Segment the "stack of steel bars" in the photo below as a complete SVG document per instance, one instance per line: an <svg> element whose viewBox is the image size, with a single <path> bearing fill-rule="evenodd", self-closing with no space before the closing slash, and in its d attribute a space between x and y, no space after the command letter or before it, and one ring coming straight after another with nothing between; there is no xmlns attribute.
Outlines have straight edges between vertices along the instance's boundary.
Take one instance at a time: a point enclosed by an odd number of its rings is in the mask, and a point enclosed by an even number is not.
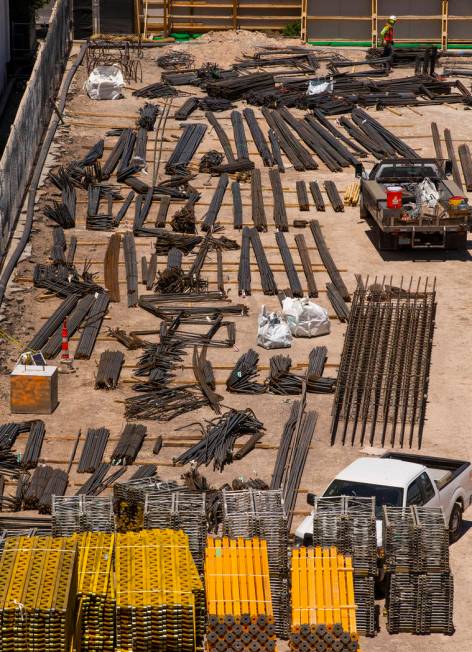
<svg viewBox="0 0 472 652"><path fill-rule="evenodd" d="M80 473L94 473L101 463L107 444L110 433L109 429L103 428L91 429L93 428L88 429L86 438L78 465L77 472Z"/></svg>
<svg viewBox="0 0 472 652"><path fill-rule="evenodd" d="M95 389L116 389L124 361L124 356L122 352L116 351L110 351L108 350L101 353L95 380Z"/></svg>
<svg viewBox="0 0 472 652"><path fill-rule="evenodd" d="M416 431L418 447L421 447L425 415L429 372L436 308L435 284L426 279L415 283L412 278L407 286L394 287L383 282L370 284L359 279L349 319L338 377L331 431L332 445L335 441L338 430L342 421L342 442L347 444L349 432L351 445L355 444L357 432L362 446L367 436L370 445L374 445L377 426L381 426L381 446L385 445L388 433L391 448L398 442L402 448L406 443L412 448Z"/></svg>

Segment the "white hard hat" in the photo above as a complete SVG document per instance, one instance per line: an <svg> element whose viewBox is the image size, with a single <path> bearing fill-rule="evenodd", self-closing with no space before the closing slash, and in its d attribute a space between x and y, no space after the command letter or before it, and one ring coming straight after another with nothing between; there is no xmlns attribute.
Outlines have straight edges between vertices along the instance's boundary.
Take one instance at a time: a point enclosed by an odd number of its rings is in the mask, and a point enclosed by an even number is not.
<svg viewBox="0 0 472 652"><path fill-rule="evenodd" d="M396 21L397 19L398 18L394 15L392 15L389 17L389 21L390 20Z"/></svg>

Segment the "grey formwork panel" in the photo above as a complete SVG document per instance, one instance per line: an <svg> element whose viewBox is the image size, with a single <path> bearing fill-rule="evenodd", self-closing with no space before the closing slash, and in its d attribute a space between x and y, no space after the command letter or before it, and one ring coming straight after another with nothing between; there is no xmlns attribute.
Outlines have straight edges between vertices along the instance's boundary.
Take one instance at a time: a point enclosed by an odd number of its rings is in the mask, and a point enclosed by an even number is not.
<svg viewBox="0 0 472 652"><path fill-rule="evenodd" d="M378 0L378 26L379 34L383 27L385 19L390 15L395 14L399 19L395 27L395 41L441 40L441 23L442 7L441 0Z"/></svg>
<svg viewBox="0 0 472 652"><path fill-rule="evenodd" d="M343 40L350 41L371 39L371 0L332 0L328 3L324 0L307 0L307 40Z"/></svg>
<svg viewBox="0 0 472 652"><path fill-rule="evenodd" d="M470 42L472 39L472 2L469 0L449 0L448 7L448 38L449 42Z"/></svg>

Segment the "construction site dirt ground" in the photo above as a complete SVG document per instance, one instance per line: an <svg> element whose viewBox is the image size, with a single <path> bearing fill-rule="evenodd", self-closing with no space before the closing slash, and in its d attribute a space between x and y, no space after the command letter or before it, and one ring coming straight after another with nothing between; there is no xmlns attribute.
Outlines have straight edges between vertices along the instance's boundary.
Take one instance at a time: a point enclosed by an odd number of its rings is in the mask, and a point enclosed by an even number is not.
<svg viewBox="0 0 472 652"><path fill-rule="evenodd" d="M436 279L438 308L432 360L427 414L422 453L468 460L472 457L470 426L472 422L471 381L472 319L472 238L466 252L420 251L380 254L374 246L369 224L359 218L359 207L346 207L344 213L335 213L328 205L326 212L316 212L311 201L310 212L299 213L295 189L295 180L334 180L341 192L355 179L352 167L334 175L322 163L316 172L296 173L285 158L286 171L282 179L290 226L294 219L318 219L335 261L350 291L354 291L356 273L371 280L386 278L409 285L410 277ZM42 452L43 462L66 468L79 428L83 438L71 473L68 493L75 493L88 476L75 471L87 428L105 426L112 431L106 454L110 454L125 423L124 399L132 395L132 371L139 352L128 351L106 334L108 326L129 331L158 329L161 321L138 307L127 308L124 259L120 258L121 301L111 305L90 361L75 361L76 374L59 376L59 406L52 415L44 417L47 430ZM265 378L272 352L256 347L257 318L262 305L276 311L279 299L262 295L257 267L252 265L252 296L238 297L238 251L224 252L224 283L233 302L243 302L249 309L249 315L236 317L236 347L209 349L208 357L214 365L217 385L225 407L252 408L267 430L259 446L244 459L227 466L221 475L210 468L201 470L216 488L237 477L270 479L281 435L293 398L272 395L254 396L227 394L224 383L239 356L250 348L257 349ZM124 99L107 102L91 101L83 89L87 71L82 65L72 85L62 125L57 133L48 163L50 167L79 158L111 128L135 126L138 108L146 101L132 96L132 90L158 80L161 72L154 59L166 50L148 49L142 58L143 80L126 86ZM381 614L381 631L375 639L362 639L362 651L447 652L470 650L472 599L471 529L472 512L465 513L464 534L450 549L455 582L455 636L434 635L422 638L406 635L389 636ZM2 329L24 344L58 305L59 299L45 298L44 291L33 288L32 275L35 263L47 261L52 243L52 224L44 217L41 209L54 191L48 181L40 191L30 254L20 264L9 292ZM380 454L383 448L330 445L332 395L307 395L307 407L319 413L316 429L303 477L292 529L307 515L306 491L320 493L341 469L361 455ZM375 117L425 157L435 156L429 122L436 121L441 133L449 127L456 145L472 142L472 115L464 106L443 106L375 112ZM172 460L200 436L196 423L215 416L208 408L166 422L146 421L148 434L135 464L155 462L162 479L178 479L187 468L174 466ZM309 229L290 228L287 239L305 287L293 236L303 232L309 246L319 293L318 303L330 311L331 334L314 340L295 339L288 353L301 373L306 368L309 351L316 345L328 346L327 376L336 376L345 330L329 304L325 289L328 276L320 261ZM181 48L193 52L197 65L211 60L226 66L243 53L252 54L256 45L281 44L259 34L242 33L209 35ZM103 258L110 233L85 230L87 192L78 192L77 227L65 233L68 240L73 233L79 237L75 263L79 269L88 260L99 284L103 282ZM289 287L276 245L272 218L273 202L268 175L246 128L250 155L262 172L265 206L270 230L261 236L280 288ZM99 355L107 349L124 351L126 362L116 391L95 391L94 380ZM20 420L9 412L9 373L18 355L15 346L3 341L0 422ZM199 223L206 212L218 179L200 173L192 184L203 194L195 209ZM231 193L228 187L218 221L225 228L224 235L240 241L240 231L233 230ZM170 118L160 174L181 130L178 122ZM194 172L203 153L221 146L210 127L191 164ZM138 261L152 253L154 239L136 237ZM251 225L250 184L242 184L244 224ZM174 383L193 382L191 351ZM203 267L212 289L216 289L216 258L209 258ZM132 229L134 211L132 206L117 231L123 233ZM229 112L216 114L233 142ZM164 447L157 457L151 452L157 435L163 435ZM147 152L152 175L153 139L150 135ZM191 116L191 122L206 121L200 109ZM105 138L105 156L109 153L115 138ZM19 435L17 450L22 452L27 435ZM158 206L153 204L148 221L154 223ZM175 98L172 106L178 108L187 97ZM364 57L363 52L349 50L348 56ZM170 215L183 203L172 203ZM71 343L72 354L79 336L75 335ZM78 52L77 44L70 58L69 66ZM117 212L121 202L114 201L113 212ZM140 283L139 294L146 294L146 288ZM13 485L7 485L6 493L12 493ZM183 260L187 269L191 256ZM194 87L182 89L195 94ZM158 270L165 261L159 258Z"/></svg>

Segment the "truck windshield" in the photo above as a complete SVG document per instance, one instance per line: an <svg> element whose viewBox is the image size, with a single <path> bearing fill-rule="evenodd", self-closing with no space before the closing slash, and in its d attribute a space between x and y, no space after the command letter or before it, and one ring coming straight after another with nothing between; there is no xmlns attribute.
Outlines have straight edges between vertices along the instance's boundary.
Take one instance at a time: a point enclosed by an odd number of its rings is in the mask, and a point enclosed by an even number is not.
<svg viewBox="0 0 472 652"><path fill-rule="evenodd" d="M368 497L374 496L376 500L376 516L378 519L382 518L382 506L384 505L401 507L403 502L403 489L396 487L377 485L373 485L348 481L338 480L334 480L324 493L324 496L328 497L343 496Z"/></svg>

